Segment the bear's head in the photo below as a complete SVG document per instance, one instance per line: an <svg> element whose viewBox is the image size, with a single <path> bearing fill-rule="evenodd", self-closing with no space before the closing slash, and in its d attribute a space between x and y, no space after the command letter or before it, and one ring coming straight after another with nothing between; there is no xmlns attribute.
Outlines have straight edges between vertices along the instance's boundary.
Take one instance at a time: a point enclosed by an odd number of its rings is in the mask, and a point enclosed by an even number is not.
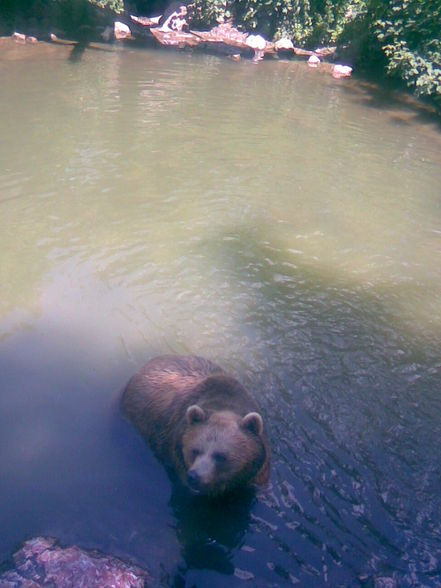
<svg viewBox="0 0 441 588"><path fill-rule="evenodd" d="M263 439L264 429L262 418L257 412L251 412L242 417L229 410L208 413L197 405L191 405L186 412L186 426L182 439L182 453L185 466L185 483L194 494L219 495L241 485L245 485L256 481L266 461L266 447ZM258 483L267 480L261 479Z"/></svg>

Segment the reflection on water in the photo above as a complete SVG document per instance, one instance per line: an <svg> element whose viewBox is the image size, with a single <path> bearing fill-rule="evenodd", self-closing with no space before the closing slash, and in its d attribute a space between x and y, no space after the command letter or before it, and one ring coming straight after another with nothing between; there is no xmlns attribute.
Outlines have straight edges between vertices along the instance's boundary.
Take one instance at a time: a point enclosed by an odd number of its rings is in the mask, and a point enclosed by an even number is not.
<svg viewBox="0 0 441 588"><path fill-rule="evenodd" d="M372 106L372 92L359 87L356 80L338 81L295 63L235 63L197 55L121 50L110 52L85 51L80 62L69 62L69 51L38 46L23 60L16 57L20 47L0 54L0 162L0 375L0 458L4 474L0 483L0 502L9 506L2 514L0 552L3 559L24 539L40 533L132 558L151 569L163 586L242 586L247 579L255 586L370 586L392 577L399 586L441 586L440 416L441 250L441 135L433 122L419 122L414 107L388 102L381 111ZM133 431L117 418L115 398L129 376L149 357L168 352L202 354L225 366L252 390L270 427L274 458L270 488L255 498L213 508L174 495L165 473Z"/></svg>

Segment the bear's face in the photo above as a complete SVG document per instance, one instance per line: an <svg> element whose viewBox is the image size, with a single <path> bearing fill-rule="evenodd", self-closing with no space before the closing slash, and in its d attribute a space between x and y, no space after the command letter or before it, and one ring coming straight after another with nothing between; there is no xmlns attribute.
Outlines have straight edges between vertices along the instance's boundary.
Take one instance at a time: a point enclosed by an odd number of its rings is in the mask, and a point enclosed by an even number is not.
<svg viewBox="0 0 441 588"><path fill-rule="evenodd" d="M262 465L265 459L265 451L261 438L263 431L263 424L261 416L257 413L251 412L243 418L229 411L216 412L209 416L196 404L187 409L186 419L187 426L182 439L182 449L186 473L185 483L194 494L216 495L221 494L239 484L243 484L252 480Z"/></svg>

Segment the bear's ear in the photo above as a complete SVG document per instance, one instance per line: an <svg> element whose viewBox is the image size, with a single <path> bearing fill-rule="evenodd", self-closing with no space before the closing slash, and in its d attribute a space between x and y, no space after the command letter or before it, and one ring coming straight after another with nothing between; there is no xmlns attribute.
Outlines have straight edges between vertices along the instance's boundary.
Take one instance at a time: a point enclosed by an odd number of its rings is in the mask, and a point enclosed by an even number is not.
<svg viewBox="0 0 441 588"><path fill-rule="evenodd" d="M191 405L191 406L187 408L186 415L187 423L191 425L197 423L203 422L206 418L206 415L202 408L201 408L197 405Z"/></svg>
<svg viewBox="0 0 441 588"><path fill-rule="evenodd" d="M246 429L259 436L263 433L263 421L261 415L256 412L250 412L244 417L241 422L241 426Z"/></svg>

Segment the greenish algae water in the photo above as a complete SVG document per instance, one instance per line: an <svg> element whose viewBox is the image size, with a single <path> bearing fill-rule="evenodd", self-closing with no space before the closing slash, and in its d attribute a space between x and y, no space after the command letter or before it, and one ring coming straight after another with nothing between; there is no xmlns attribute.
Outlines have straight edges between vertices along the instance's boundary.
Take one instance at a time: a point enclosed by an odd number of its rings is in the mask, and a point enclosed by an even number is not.
<svg viewBox="0 0 441 588"><path fill-rule="evenodd" d="M441 586L441 495L440 490L441 376L441 128L413 103L395 99L356 79L340 80L296 62L235 63L205 55L104 47L86 50L78 60L69 59L71 48L2 45L0 49L0 444L1 560L22 540L39 534L133 559L152 570L160 586L258 586L390 586ZM271 486L254 498L213 507L194 504L175 494L162 468L132 430L118 419L115 400L130 375L146 360L161 353L197 353L215 360L244 382L261 405L274 449Z"/></svg>

